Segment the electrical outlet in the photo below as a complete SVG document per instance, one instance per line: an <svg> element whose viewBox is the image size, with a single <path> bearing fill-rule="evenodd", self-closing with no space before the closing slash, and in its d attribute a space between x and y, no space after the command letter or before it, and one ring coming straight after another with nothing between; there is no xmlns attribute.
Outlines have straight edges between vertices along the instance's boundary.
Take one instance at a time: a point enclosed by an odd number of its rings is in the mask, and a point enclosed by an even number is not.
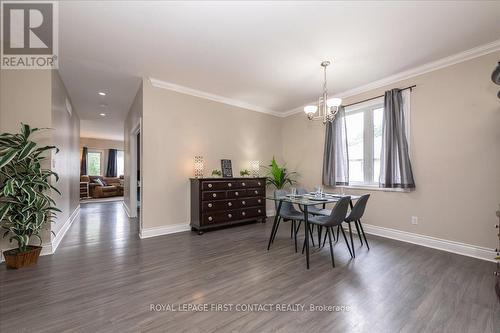
<svg viewBox="0 0 500 333"><path fill-rule="evenodd" d="M418 225L418 217L416 216L412 216L411 219L411 224L414 225Z"/></svg>

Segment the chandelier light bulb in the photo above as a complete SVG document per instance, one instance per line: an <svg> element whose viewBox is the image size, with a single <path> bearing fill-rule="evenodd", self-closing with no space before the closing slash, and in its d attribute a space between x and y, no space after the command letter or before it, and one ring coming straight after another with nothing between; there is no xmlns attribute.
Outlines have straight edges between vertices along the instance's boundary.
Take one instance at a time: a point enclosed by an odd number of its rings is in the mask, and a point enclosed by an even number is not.
<svg viewBox="0 0 500 333"><path fill-rule="evenodd" d="M317 112L317 106L311 105L307 105L309 106L304 107L304 111L307 115L312 114Z"/></svg>
<svg viewBox="0 0 500 333"><path fill-rule="evenodd" d="M328 107L339 107L342 103L342 99L340 98L330 98L332 99L328 99L327 102Z"/></svg>

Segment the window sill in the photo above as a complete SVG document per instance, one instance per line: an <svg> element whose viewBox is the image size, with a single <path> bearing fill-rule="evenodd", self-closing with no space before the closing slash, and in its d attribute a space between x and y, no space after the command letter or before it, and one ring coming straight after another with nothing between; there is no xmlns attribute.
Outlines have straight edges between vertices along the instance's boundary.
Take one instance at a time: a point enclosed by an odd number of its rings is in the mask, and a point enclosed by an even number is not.
<svg viewBox="0 0 500 333"><path fill-rule="evenodd" d="M397 188L382 188L377 186L363 185L349 185L347 186L337 186L337 188L351 189L358 190L382 191L385 192L397 192L408 193L413 192L409 189Z"/></svg>

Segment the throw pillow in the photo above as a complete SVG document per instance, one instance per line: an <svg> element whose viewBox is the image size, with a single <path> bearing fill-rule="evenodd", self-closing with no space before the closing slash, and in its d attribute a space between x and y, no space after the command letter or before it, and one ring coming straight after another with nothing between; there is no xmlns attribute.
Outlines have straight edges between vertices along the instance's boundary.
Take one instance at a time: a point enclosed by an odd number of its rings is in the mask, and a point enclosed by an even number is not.
<svg viewBox="0 0 500 333"><path fill-rule="evenodd" d="M96 181L95 182L99 184L101 186L105 186L102 180L98 178L94 180Z"/></svg>

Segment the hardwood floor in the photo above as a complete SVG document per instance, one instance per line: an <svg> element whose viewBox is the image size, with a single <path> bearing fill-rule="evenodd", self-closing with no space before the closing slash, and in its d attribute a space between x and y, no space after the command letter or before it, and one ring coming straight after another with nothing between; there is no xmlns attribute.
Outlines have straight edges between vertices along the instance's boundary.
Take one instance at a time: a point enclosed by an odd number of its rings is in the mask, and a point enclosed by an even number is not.
<svg viewBox="0 0 500 333"><path fill-rule="evenodd" d="M303 332L500 332L500 308L494 292L493 263L369 235L370 251L356 243L356 258L351 261L342 239L335 247L336 268L332 270L328 245L322 250L314 249L311 256L311 269L306 271L304 256L294 253L293 242L289 236L289 224L283 224L270 251L265 251L272 223L248 225L206 233L200 237L196 233L186 232L142 240L138 239L137 220L128 221L120 202L83 204L80 216L73 224L54 255L41 257L37 266L17 270L5 270L5 264L0 264L0 332L9 332ZM150 312L150 304L166 304L199 303L275 303L304 304L307 311L309 304L324 305L345 305L351 308L346 312Z"/></svg>

